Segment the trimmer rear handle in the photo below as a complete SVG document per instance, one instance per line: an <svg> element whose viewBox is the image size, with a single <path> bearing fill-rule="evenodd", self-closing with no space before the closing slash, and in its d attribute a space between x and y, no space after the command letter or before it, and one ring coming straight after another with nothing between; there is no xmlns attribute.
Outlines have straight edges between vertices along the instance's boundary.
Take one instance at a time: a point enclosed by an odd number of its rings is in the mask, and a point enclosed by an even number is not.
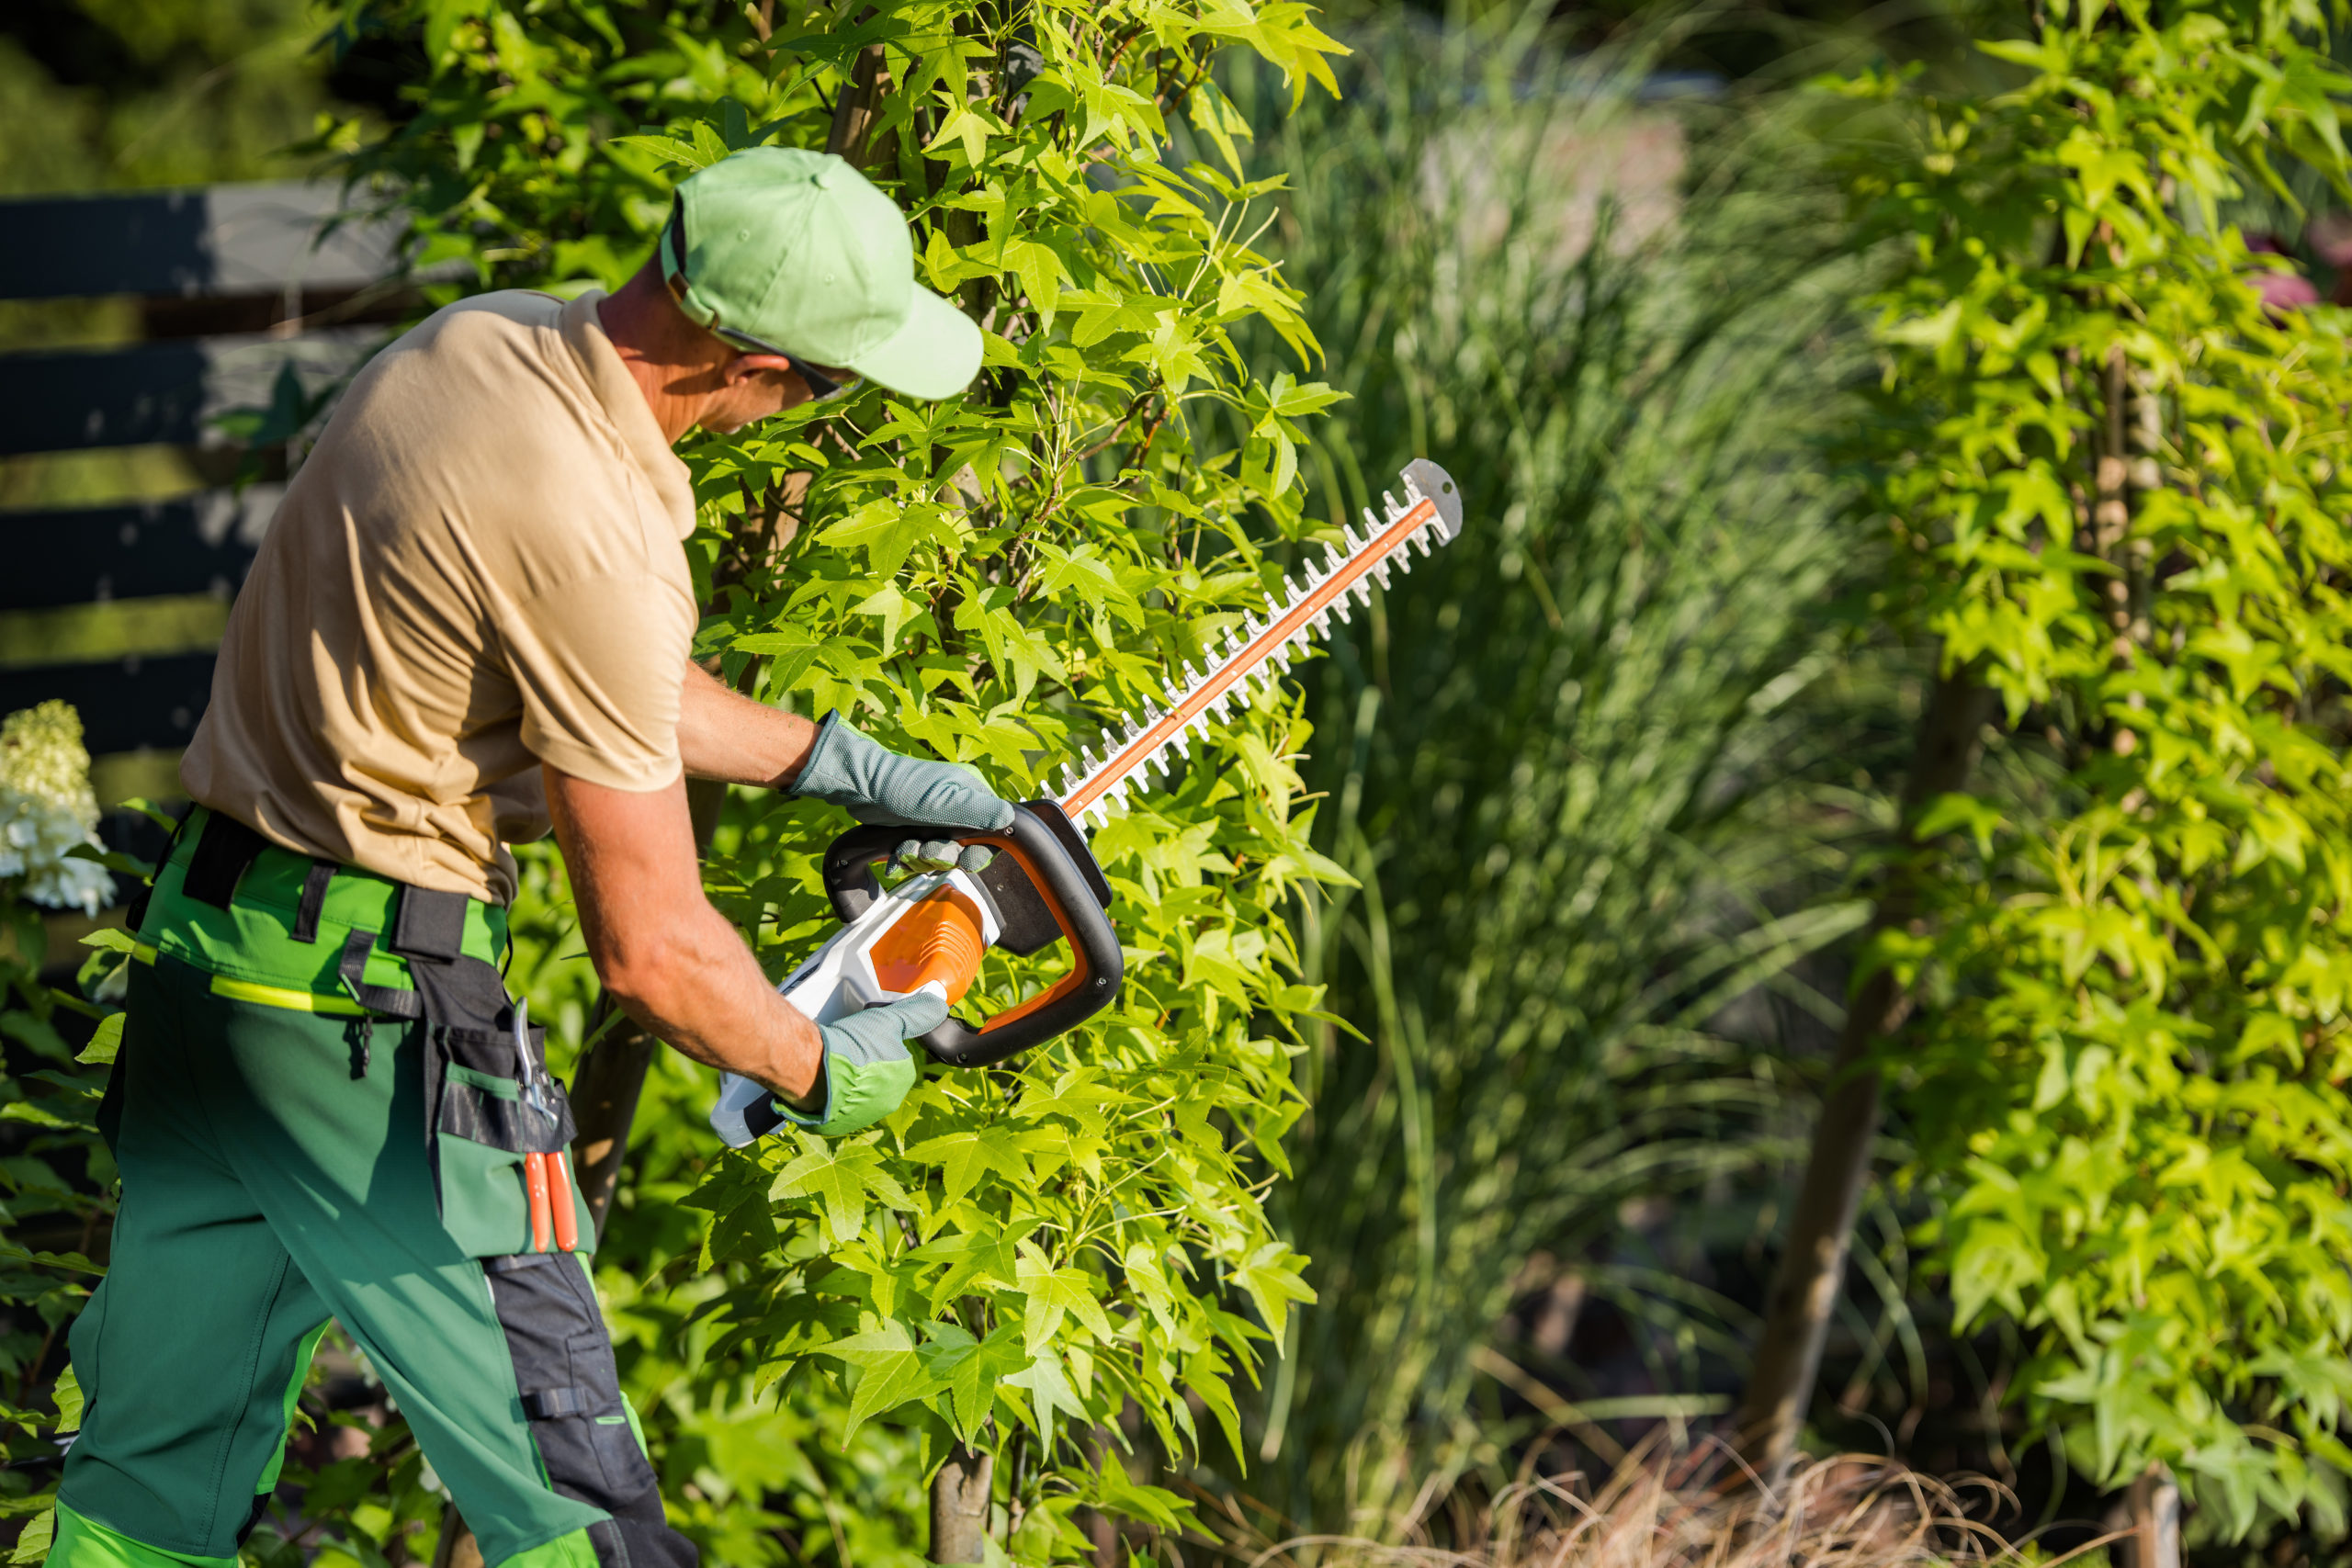
<svg viewBox="0 0 2352 1568"><path fill-rule="evenodd" d="M999 854L976 879L993 902L1001 931L995 944L1018 954L1035 953L1057 940L1068 941L1073 954L1072 972L1045 992L974 1027L953 1016L919 1041L936 1061L967 1066L990 1065L1057 1037L1098 1012L1114 998L1123 976L1123 955L1107 914L1111 890L1083 838L1053 800L1020 804L1009 828L993 833L914 825L857 827L835 839L823 858L822 874L829 897L844 923L856 919L881 893L874 868L910 837L942 838L995 848Z"/></svg>

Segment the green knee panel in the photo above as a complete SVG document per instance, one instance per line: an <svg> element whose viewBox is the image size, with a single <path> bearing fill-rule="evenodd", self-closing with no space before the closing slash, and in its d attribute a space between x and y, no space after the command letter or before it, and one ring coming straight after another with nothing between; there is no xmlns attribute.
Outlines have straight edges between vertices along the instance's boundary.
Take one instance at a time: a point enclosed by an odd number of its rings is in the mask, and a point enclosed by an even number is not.
<svg viewBox="0 0 2352 1568"><path fill-rule="evenodd" d="M338 1019L217 996L209 975L168 956L133 967L124 1040L108 1100L123 1187L108 1274L71 1331L72 1359L87 1401L83 1429L67 1455L52 1564L209 1563L232 1560L275 1483L297 1390L324 1322L336 1318L383 1380L491 1562L691 1568L693 1547L663 1526L651 1471L631 1432L583 1262L568 1255L488 1256L528 1246L519 1175L491 1163L462 1179L509 1183L463 1222L483 1234L461 1238L444 1217L424 1138L423 1025Z"/></svg>
<svg viewBox="0 0 2352 1568"><path fill-rule="evenodd" d="M234 1568L239 1559L195 1556L151 1547L81 1516L70 1507L60 1506L56 1518L56 1531L47 1562L60 1568ZM504 1560L503 1568L602 1568L587 1532L582 1529Z"/></svg>

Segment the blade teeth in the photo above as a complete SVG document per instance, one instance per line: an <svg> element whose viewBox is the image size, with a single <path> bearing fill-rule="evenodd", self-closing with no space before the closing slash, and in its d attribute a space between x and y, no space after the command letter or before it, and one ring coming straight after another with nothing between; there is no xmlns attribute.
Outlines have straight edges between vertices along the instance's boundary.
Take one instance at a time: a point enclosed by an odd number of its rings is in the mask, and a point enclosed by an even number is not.
<svg viewBox="0 0 2352 1568"><path fill-rule="evenodd" d="M1385 525L1376 515L1372 508L1367 505L1363 510L1363 515L1368 531L1375 536L1382 531Z"/></svg>
<svg viewBox="0 0 2352 1568"><path fill-rule="evenodd" d="M1387 516L1393 522L1403 514L1408 508L1399 504L1391 492L1383 491L1382 502Z"/></svg>

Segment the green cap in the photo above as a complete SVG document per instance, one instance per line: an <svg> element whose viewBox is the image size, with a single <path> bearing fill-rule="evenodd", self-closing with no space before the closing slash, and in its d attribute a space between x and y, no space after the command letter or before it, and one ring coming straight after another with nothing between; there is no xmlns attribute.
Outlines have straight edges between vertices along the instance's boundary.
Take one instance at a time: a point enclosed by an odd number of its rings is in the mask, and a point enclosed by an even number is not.
<svg viewBox="0 0 2352 1568"><path fill-rule="evenodd" d="M762 146L738 152L681 182L660 249L664 276L686 316L731 343L828 367L844 367L895 391L923 399L950 398L968 385L981 365L982 337L978 328L953 304L914 281L912 244L905 219L894 203L846 161L833 154Z"/></svg>

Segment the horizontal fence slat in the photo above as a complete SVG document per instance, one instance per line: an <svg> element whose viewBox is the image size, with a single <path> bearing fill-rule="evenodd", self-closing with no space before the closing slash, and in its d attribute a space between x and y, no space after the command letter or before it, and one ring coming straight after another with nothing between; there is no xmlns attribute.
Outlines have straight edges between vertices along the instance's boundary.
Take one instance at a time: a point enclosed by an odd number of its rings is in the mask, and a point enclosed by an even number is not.
<svg viewBox="0 0 2352 1568"><path fill-rule="evenodd" d="M0 356L0 455L153 444L193 445L201 436L208 361L198 344L145 344L105 354L21 354Z"/></svg>
<svg viewBox="0 0 2352 1568"><path fill-rule="evenodd" d="M52 698L73 703L82 716L88 750L95 755L152 748L185 748L208 703L216 655L205 653L96 664L47 667L0 672L0 714L11 713Z"/></svg>
<svg viewBox="0 0 2352 1568"><path fill-rule="evenodd" d="M32 512L0 512L0 556L20 568L0 580L0 611L49 608L86 603L209 592L231 596L243 581L283 488L256 485L241 495L220 491L149 503Z"/></svg>
<svg viewBox="0 0 2352 1568"><path fill-rule="evenodd" d="M167 190L0 201L0 231L16 242L0 248L0 299L122 294L198 297L273 292L291 287L319 290L365 287L395 271L397 230L384 220L350 222L324 233L325 221L341 205L340 186L333 182L270 182Z"/></svg>
<svg viewBox="0 0 2352 1568"><path fill-rule="evenodd" d="M151 444L198 445L219 440L210 423L227 409L266 406L281 367L291 363L311 389L353 368L384 336L382 330L362 326L285 338L254 336L140 344L106 352L0 354L0 456Z"/></svg>

